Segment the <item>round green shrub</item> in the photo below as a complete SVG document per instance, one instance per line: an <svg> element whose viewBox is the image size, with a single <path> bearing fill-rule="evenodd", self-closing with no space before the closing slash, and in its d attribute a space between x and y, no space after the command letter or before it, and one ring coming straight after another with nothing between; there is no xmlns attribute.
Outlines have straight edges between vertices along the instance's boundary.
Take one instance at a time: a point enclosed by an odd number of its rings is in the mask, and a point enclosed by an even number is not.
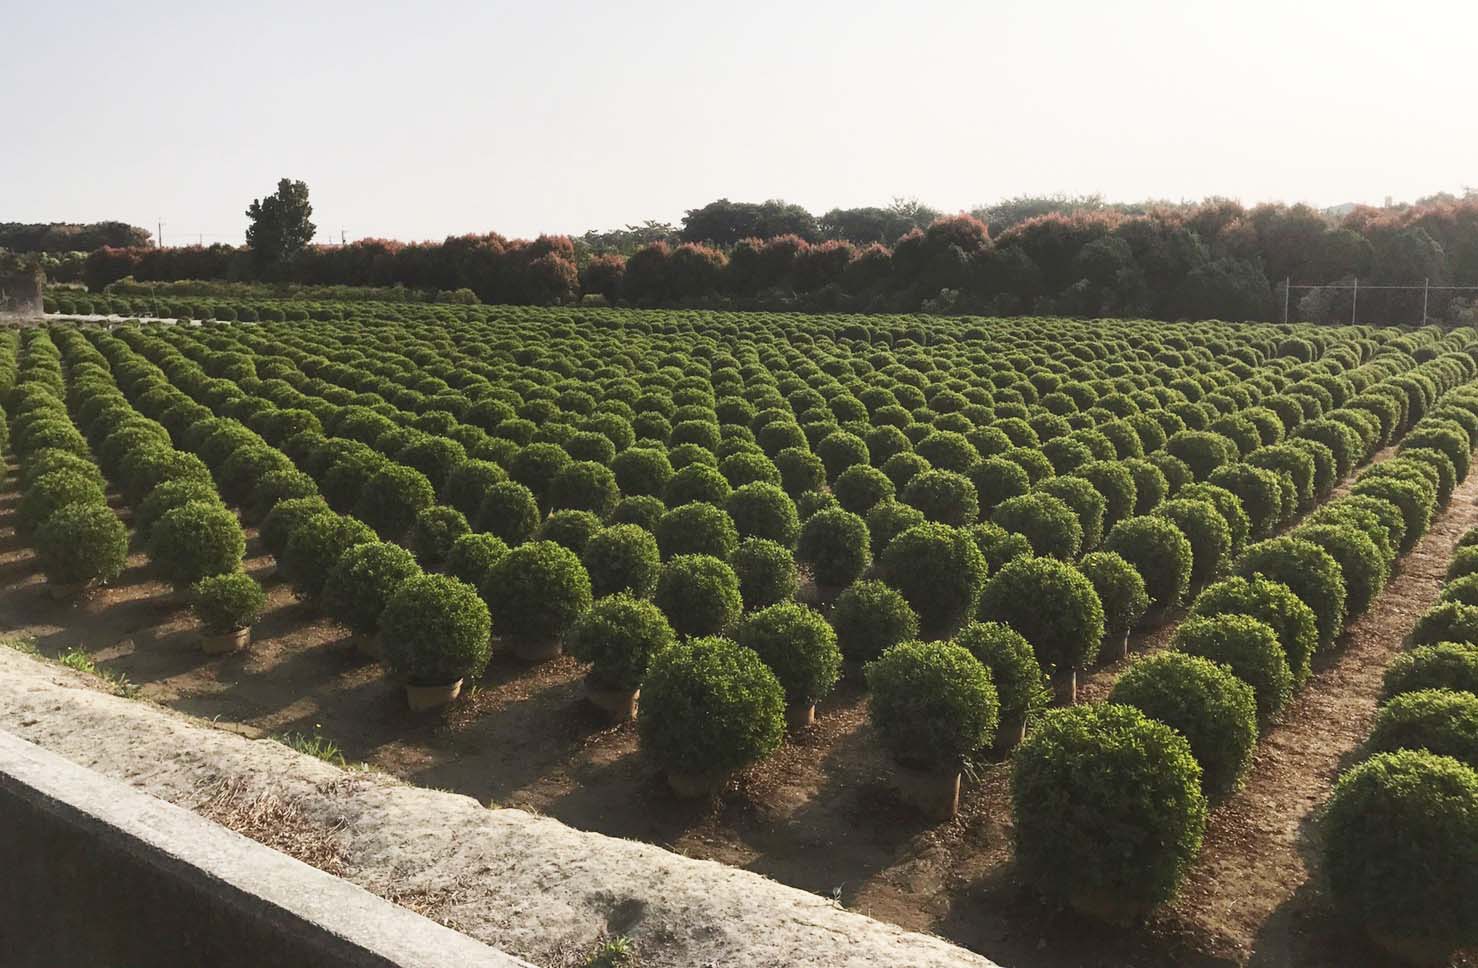
<svg viewBox="0 0 1478 968"><path fill-rule="evenodd" d="M415 522L417 513L435 503L435 490L430 480L420 471L398 464L387 464L368 480L355 505L354 515L372 528L385 540L395 541L403 538Z"/></svg>
<svg viewBox="0 0 1478 968"><path fill-rule="evenodd" d="M1011 776L1016 860L1024 875L1046 893L1093 906L1096 899L1109 898L1120 908L1143 911L1171 897L1199 852L1208 810L1202 789L1202 772L1187 741L1170 727L1154 721L1132 707L1105 702L1052 711L1016 752Z"/></svg>
<svg viewBox="0 0 1478 968"><path fill-rule="evenodd" d="M1356 495L1366 495L1386 500L1395 505L1401 510L1405 527L1401 548L1402 552L1410 551L1427 532L1435 506L1435 489L1413 480L1393 477L1371 476L1367 474L1355 482L1350 493Z"/></svg>
<svg viewBox="0 0 1478 968"><path fill-rule="evenodd" d="M874 559L881 558L890 542L900 533L918 525L926 523L926 518L922 512L913 507L892 499L888 499L878 503L868 512L866 519L870 540L870 549Z"/></svg>
<svg viewBox="0 0 1478 968"><path fill-rule="evenodd" d="M538 540L551 541L564 547L578 555L582 554L589 541L602 527L600 519L591 512L565 509L553 512L542 524L537 534Z"/></svg>
<svg viewBox="0 0 1478 968"><path fill-rule="evenodd" d="M456 540L471 531L469 524L461 512L448 506L433 505L418 512L412 525L409 544L417 559L430 567L439 566L446 558Z"/></svg>
<svg viewBox="0 0 1478 968"><path fill-rule="evenodd" d="M286 500L278 503L267 516L259 530L259 535L266 550L279 561L283 557L292 534L305 522L321 513L327 513L330 509L321 496ZM146 538L149 532L143 532Z"/></svg>
<svg viewBox="0 0 1478 968"><path fill-rule="evenodd" d="M866 666L866 678L870 694L869 717L883 747L902 765L913 768L944 770L959 769L966 760L992 743L999 720L1000 703L988 669L966 648L955 643L906 641L893 646Z"/></svg>
<svg viewBox="0 0 1478 968"><path fill-rule="evenodd" d="M368 542L352 547L342 555L329 574L323 590L324 612L356 634L371 635L379 630L381 614L392 595L404 582L422 573L414 558L400 546L384 542Z"/></svg>
<svg viewBox="0 0 1478 968"><path fill-rule="evenodd" d="M1170 520L1190 543L1192 551L1191 580L1198 582L1205 581L1216 575L1224 566L1231 547L1231 534L1224 518L1211 501L1177 497L1158 506L1151 514Z"/></svg>
<svg viewBox="0 0 1478 968"><path fill-rule="evenodd" d="M779 487L783 481L777 466L762 452L756 449L732 453L720 461L719 470L734 489L758 481Z"/></svg>
<svg viewBox="0 0 1478 968"><path fill-rule="evenodd" d="M1237 564L1236 572L1246 578L1259 574L1288 586L1315 613L1321 649L1330 647L1343 627L1346 614L1346 587L1338 562L1318 544L1294 537L1284 536L1259 542L1249 547Z"/></svg>
<svg viewBox="0 0 1478 968"><path fill-rule="evenodd" d="M1371 753L1396 751L1401 749L1424 750L1440 756L1450 756L1470 767L1478 768L1478 694L1445 689L1429 689L1404 692L1395 696L1380 710L1366 746Z"/></svg>
<svg viewBox="0 0 1478 968"><path fill-rule="evenodd" d="M1431 953L1431 962L1445 961L1453 950L1478 944L1478 773L1454 759L1420 751L1405 750L1373 757L1341 776L1323 816L1323 865L1335 904L1348 918L1371 934L1413 942Z"/></svg>
<svg viewBox="0 0 1478 968"><path fill-rule="evenodd" d="M17 520L23 532L30 533L60 508L74 503L93 504L106 504L104 489L90 476L66 469L59 469L27 480L17 507Z"/></svg>
<svg viewBox="0 0 1478 968"><path fill-rule="evenodd" d="M677 556L663 564L654 598L679 634L686 636L712 635L727 629L737 621L742 611L743 603L737 575L724 561L703 555Z"/></svg>
<svg viewBox="0 0 1478 968"><path fill-rule="evenodd" d="M550 486L550 503L553 508L590 511L603 519L614 509L621 496L615 477L610 468L593 461L578 461L565 466L557 473Z"/></svg>
<svg viewBox="0 0 1478 968"><path fill-rule="evenodd" d="M1403 450L1401 454L1402 458L1423 463L1437 474L1437 503L1443 507L1448 503L1454 490L1459 482L1452 461L1442 452L1433 448L1414 448Z"/></svg>
<svg viewBox="0 0 1478 968"><path fill-rule="evenodd" d="M1368 536L1355 527L1346 525L1324 524L1300 527L1291 533L1293 537L1319 545L1338 563L1347 594L1347 610L1352 618L1365 612L1384 588L1389 578L1389 572L1386 560L1377 546Z"/></svg>
<svg viewBox="0 0 1478 968"><path fill-rule="evenodd" d="M1312 656L1318 645L1317 619L1314 612L1285 585L1260 575L1255 575L1250 578L1232 577L1210 585L1197 597L1189 612L1190 617L1207 617L1225 614L1241 614L1257 619L1273 628L1287 660L1295 687L1302 685L1309 675Z"/></svg>
<svg viewBox="0 0 1478 968"><path fill-rule="evenodd" d="M128 529L105 503L80 502L63 506L45 520L36 530L34 541L41 569L49 582L59 585L77 584L96 581L107 582L119 577L126 565L128 544Z"/></svg>
<svg viewBox="0 0 1478 968"><path fill-rule="evenodd" d="M794 498L798 498L801 494L817 490L825 484L826 478L825 467L820 458L802 447L788 447L775 454L773 460L781 474L783 489Z"/></svg>
<svg viewBox="0 0 1478 968"><path fill-rule="evenodd" d="M1254 689L1227 668L1203 657L1175 652L1163 652L1136 660L1118 680L1106 701L1135 707L1151 719L1166 724L1186 738L1203 773L1203 791L1211 800L1219 800L1236 789L1251 760L1258 733L1257 707Z"/></svg>
<svg viewBox="0 0 1478 968"><path fill-rule="evenodd" d="M746 538L740 544L731 561L731 565L739 581L743 606L747 609L759 608L790 600L796 594L799 578L793 555L787 547L762 538Z"/></svg>
<svg viewBox="0 0 1478 968"><path fill-rule="evenodd" d="M695 502L667 511L657 523L656 540L664 559L686 554L705 554L727 561L738 547L739 534L733 520L725 510L706 503Z"/></svg>
<svg viewBox="0 0 1478 968"><path fill-rule="evenodd" d="M1120 521L1136 513L1137 488L1133 474L1121 460L1093 461L1077 469L1073 476L1086 481L1103 497L1105 509L1096 546L1102 535Z"/></svg>
<svg viewBox="0 0 1478 968"><path fill-rule="evenodd" d="M788 546L794 544L800 532L799 519L794 502L781 488L766 482L751 482L735 489L729 496L725 506L739 536L745 538L762 538Z"/></svg>
<svg viewBox="0 0 1478 968"><path fill-rule="evenodd" d="M969 532L935 523L909 528L890 543L882 560L882 571L888 583L901 592L918 617L923 629L929 632L946 632L972 611L985 585L988 569L984 559Z"/></svg>
<svg viewBox="0 0 1478 968"><path fill-rule="evenodd" d="M797 706L810 705L830 695L840 675L841 658L835 631L818 612L792 601L769 606L746 616L737 627L736 639L740 645L753 650L772 671L783 688L788 703Z"/></svg>
<svg viewBox="0 0 1478 968"><path fill-rule="evenodd" d="M676 636L662 611L652 603L620 591L598 600L572 624L565 640L570 654L578 660L592 664L591 679L603 688L633 691L641 687L650 664L654 658L675 644Z"/></svg>
<svg viewBox="0 0 1478 968"><path fill-rule="evenodd" d="M1114 527L1105 540L1104 550L1118 555L1130 563L1141 576L1152 607L1172 608L1179 604L1189 587L1193 563L1192 545L1180 529L1169 519L1150 514L1127 518Z"/></svg>
<svg viewBox="0 0 1478 968"><path fill-rule="evenodd" d="M862 580L850 586L838 596L833 606L831 620L837 632L839 645L845 657L850 661L865 662L875 658L894 645L916 638L919 631L919 618L901 592L878 580Z"/></svg>
<svg viewBox="0 0 1478 968"><path fill-rule="evenodd" d="M193 502L222 505L220 495L213 485L192 479L163 481L154 488L134 510L133 523L135 532L147 547L154 526L163 515L174 508ZM265 523L262 530L264 545L267 540ZM320 508L327 509L320 498L317 503Z"/></svg>
<svg viewBox="0 0 1478 968"><path fill-rule="evenodd" d="M500 633L529 640L539 640L559 637L591 604L593 599L591 581L578 556L567 548L550 541L537 541L515 547L494 564L480 589L497 621Z"/></svg>
<svg viewBox="0 0 1478 968"><path fill-rule="evenodd" d="M612 460L611 465L618 487L623 494L630 495L661 496L674 474L674 470L665 451L656 448L633 447L623 451Z"/></svg>
<svg viewBox="0 0 1478 968"><path fill-rule="evenodd" d="M1131 630L1140 621L1148 607L1149 599L1144 580L1128 561L1118 554L1104 551L1085 555L1077 564L1077 568L1092 584L1103 608L1106 644L1111 646L1110 640Z"/></svg>
<svg viewBox="0 0 1478 968"><path fill-rule="evenodd" d="M954 638L955 643L965 648L986 667L997 693L1001 724L1019 722L1029 714L1045 706L1050 697L1046 678L1029 643L1020 633L1006 625L993 622L971 622L962 627Z"/></svg>
<svg viewBox="0 0 1478 968"><path fill-rule="evenodd" d="M1008 531L1021 534L1026 537L1035 554L1069 561L1076 558L1083 545L1083 530L1078 516L1064 501L1048 493L1036 492L1003 501L992 514L991 522Z"/></svg>
<svg viewBox="0 0 1478 968"><path fill-rule="evenodd" d="M1478 606L1478 574L1469 574L1451 581L1444 586L1439 596L1441 601L1452 601L1474 606Z"/></svg>
<svg viewBox="0 0 1478 968"><path fill-rule="evenodd" d="M1451 557L1445 575L1445 580L1449 582L1478 573L1478 546L1457 547Z"/></svg>
<svg viewBox="0 0 1478 968"><path fill-rule="evenodd" d="M1386 670L1383 681L1383 699L1409 692L1428 689L1444 689L1478 694L1478 644L1463 642L1440 642L1435 644L1417 647L1397 656Z"/></svg>
<svg viewBox="0 0 1478 968"><path fill-rule="evenodd" d="M476 532L462 535L452 545L446 557L445 567L446 573L476 588L481 588L491 569L509 550L507 544L494 535Z"/></svg>
<svg viewBox="0 0 1478 968"><path fill-rule="evenodd" d="M668 770L687 773L731 772L757 761L780 747L784 733L784 692L779 682L756 654L727 639L712 636L692 639L661 650L652 658L642 685L642 706L638 727L642 748Z"/></svg>
<svg viewBox="0 0 1478 968"><path fill-rule="evenodd" d="M507 480L507 474L498 464L484 460L468 460L459 464L451 470L442 488L441 495L446 504L460 511L469 521L474 520L488 491L494 486Z"/></svg>
<svg viewBox="0 0 1478 968"><path fill-rule="evenodd" d="M245 553L245 537L237 517L222 505L203 502L190 502L166 512L152 528L149 544L149 553L152 563L164 579L179 588L189 587L205 577L238 570Z"/></svg>
<svg viewBox="0 0 1478 968"><path fill-rule="evenodd" d="M649 598L655 590L660 568L659 543L653 535L637 525L626 524L608 527L596 533L585 546L581 560L590 577L593 595L597 598L623 592L641 598ZM712 509L710 505L690 505Z"/></svg>
<svg viewBox="0 0 1478 968"><path fill-rule="evenodd" d="M933 469L920 472L912 478L902 492L902 501L920 510L928 520L959 527L972 523L979 519L980 509L974 486L965 475L949 471Z"/></svg>
<svg viewBox="0 0 1478 968"><path fill-rule="evenodd" d="M1172 648L1223 664L1253 689L1256 697L1258 723L1268 724L1286 704L1292 693L1293 679L1285 654L1272 627L1250 616L1229 614L1189 618L1178 627L1172 640Z"/></svg>
<svg viewBox="0 0 1478 968"><path fill-rule="evenodd" d="M885 460L881 468L894 484L897 491L902 491L915 476L931 468L927 461L912 451L908 451L893 455Z"/></svg>
<svg viewBox="0 0 1478 968"><path fill-rule="evenodd" d="M1008 562L1017 558L1031 557L1034 553L1030 544L1025 536L1014 532L1010 532L992 522L983 522L969 527L966 531L984 556L988 567L988 573L995 573Z"/></svg>
<svg viewBox="0 0 1478 968"><path fill-rule="evenodd" d="M825 468L827 480L834 482L844 471L853 466L870 464L870 455L866 444L859 436L843 431L836 431L819 440L815 447L816 456L820 458Z"/></svg>
<svg viewBox="0 0 1478 968"><path fill-rule="evenodd" d="M411 685L442 685L482 673L490 656L491 621L488 607L471 586L448 576L421 574L405 579L393 593L379 618L386 664L393 674Z"/></svg>
<svg viewBox="0 0 1478 968"><path fill-rule="evenodd" d="M892 499L895 493L893 482L880 469L865 465L854 465L842 473L833 484L832 489L844 509L854 514L865 515L881 502Z"/></svg>
<svg viewBox="0 0 1478 968"><path fill-rule="evenodd" d="M988 514L1003 501L1026 494L1031 486L1030 478L1020 464L1000 457L990 457L979 461L965 472L966 476L975 487L979 505L982 511Z"/></svg>
<svg viewBox="0 0 1478 968"><path fill-rule="evenodd" d="M733 489L717 469L703 464L690 464L675 473L664 490L663 500L671 508L694 502L706 502L722 507Z"/></svg>
<svg viewBox="0 0 1478 968"><path fill-rule="evenodd" d="M526 486L512 481L505 481L495 485L488 490L476 518L476 530L493 534L511 546L518 545L530 540L538 530L543 518L534 495Z"/></svg>
<svg viewBox="0 0 1478 968"><path fill-rule="evenodd" d="M838 507L819 511L808 518L802 528L796 547L796 560L809 566L815 582L822 586L844 586L856 581L871 564L870 539L865 520Z"/></svg>
<svg viewBox="0 0 1478 968"><path fill-rule="evenodd" d="M247 501L249 512L257 520L261 520L281 501L290 499L316 496L319 492L318 485L311 476L294 469L280 469L267 472L258 479Z"/></svg>
<svg viewBox="0 0 1478 968"><path fill-rule="evenodd" d="M512 480L524 485L534 494L542 510L547 510L550 488L558 473L573 460L558 444L547 442L534 442L526 445L517 452L507 464L507 469Z"/></svg>
<svg viewBox="0 0 1478 968"><path fill-rule="evenodd" d="M1000 622L1016 630L1031 644L1042 668L1052 675L1083 667L1095 656L1104 635L1104 610L1096 591L1089 579L1070 565L1048 558L1029 558L1010 561L986 585L980 600L979 616L982 620Z"/></svg>
<svg viewBox="0 0 1478 968"><path fill-rule="evenodd" d="M222 635L254 625L266 608L267 596L256 580L243 572L238 571L204 577L191 589L191 608L207 634Z"/></svg>
<svg viewBox="0 0 1478 968"><path fill-rule="evenodd" d="M279 567L298 595L306 599L315 599L320 596L328 576L343 554L356 545L376 541L377 537L371 528L354 518L325 511L314 515L298 525L289 536L284 552L279 558Z"/></svg>
<svg viewBox="0 0 1478 968"><path fill-rule="evenodd" d="M1409 638L1413 645L1424 645L1442 642L1478 643L1478 607L1447 601L1433 606L1419 618Z"/></svg>

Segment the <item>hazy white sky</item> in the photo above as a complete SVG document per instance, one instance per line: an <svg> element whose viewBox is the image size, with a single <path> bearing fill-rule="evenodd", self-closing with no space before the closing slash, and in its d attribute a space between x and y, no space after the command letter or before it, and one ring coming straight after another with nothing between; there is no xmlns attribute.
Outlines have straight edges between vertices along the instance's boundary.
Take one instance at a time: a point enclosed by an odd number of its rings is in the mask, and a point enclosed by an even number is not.
<svg viewBox="0 0 1478 968"><path fill-rule="evenodd" d="M910 195L949 211L1024 193L1100 193L1111 199L1232 197L1332 203L1405 199L1478 182L1478 119L1473 110L1478 4L1455 2L1056 0L814 0L451 2L129 2L0 0L0 221L123 220L151 228L163 217L165 241L240 241L246 205L285 175L309 182L321 236L421 238L492 229L510 236L614 227L648 218L678 221L684 210L721 196L756 201L779 196L819 212Z"/></svg>

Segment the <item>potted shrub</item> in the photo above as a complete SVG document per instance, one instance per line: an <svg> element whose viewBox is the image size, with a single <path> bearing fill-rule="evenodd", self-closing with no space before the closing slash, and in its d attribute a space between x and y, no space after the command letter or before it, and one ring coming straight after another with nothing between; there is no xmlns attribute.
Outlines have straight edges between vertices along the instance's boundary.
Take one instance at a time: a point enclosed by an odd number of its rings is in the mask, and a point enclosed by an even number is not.
<svg viewBox="0 0 1478 968"><path fill-rule="evenodd" d="M586 545L581 558L592 583L592 593L596 598L621 592L627 592L639 598L650 598L655 590L661 565L658 542L651 533L634 524L617 524L603 529L595 534ZM693 505L714 510L709 505Z"/></svg>
<svg viewBox="0 0 1478 968"><path fill-rule="evenodd" d="M447 576L421 574L405 580L391 596L380 618L385 662L393 674L404 683L408 704L412 710L434 709L458 698L464 678L481 674L489 659L491 622L487 606L472 587Z"/></svg>
<svg viewBox="0 0 1478 968"><path fill-rule="evenodd" d="M664 564L659 577L655 600L679 634L689 636L714 635L732 626L742 612L742 599L737 576L727 564L711 556L687 555L674 558Z"/></svg>
<svg viewBox="0 0 1478 968"><path fill-rule="evenodd" d="M278 503L266 517L259 529L259 536L265 549L280 563L292 534L306 521L321 513L328 513L330 509L326 501L321 497L287 499Z"/></svg>
<svg viewBox="0 0 1478 968"><path fill-rule="evenodd" d="M1127 518L1114 527L1105 540L1103 550L1117 554L1130 563L1144 580L1151 608L1158 610L1158 619L1163 620L1167 612L1176 607L1188 591L1193 563L1192 547L1186 537L1170 520L1150 514Z"/></svg>
<svg viewBox="0 0 1478 968"><path fill-rule="evenodd" d="M1331 646L1345 623L1347 590L1338 562L1318 544L1290 536L1283 536L1262 541L1249 546L1234 570L1244 578L1259 574L1288 586L1315 613L1321 649Z"/></svg>
<svg viewBox="0 0 1478 968"><path fill-rule="evenodd" d="M43 522L37 530L34 541L41 568L47 579L50 593L54 599L67 600L76 597L96 583L111 581L123 572L127 559L128 529L105 503L80 502L62 506Z"/></svg>
<svg viewBox="0 0 1478 968"><path fill-rule="evenodd" d="M980 516L979 500L974 484L961 473L938 469L927 469L913 476L902 490L903 502L921 511L928 520L958 527L974 523Z"/></svg>
<svg viewBox="0 0 1478 968"><path fill-rule="evenodd" d="M1401 749L1421 749L1442 756L1450 756L1471 767L1478 768L1478 696L1471 692L1442 688L1403 692L1393 697L1380 709L1365 748L1372 752L1389 752Z"/></svg>
<svg viewBox="0 0 1478 968"><path fill-rule="evenodd" d="M1189 487L1181 491L1182 496L1162 503L1151 512L1152 516L1162 517L1170 521L1189 541L1192 552L1191 580L1199 585L1215 577L1224 567L1232 545L1230 529L1221 513L1210 500L1200 500L1184 497Z"/></svg>
<svg viewBox="0 0 1478 968"><path fill-rule="evenodd" d="M624 592L617 592L599 599L570 627L566 640L571 656L593 665L584 682L586 698L618 722L635 719L642 681L653 658L674 644L676 637L665 616L655 605Z"/></svg>
<svg viewBox="0 0 1478 968"><path fill-rule="evenodd" d="M1387 700L1406 692L1430 689L1450 689L1478 694L1478 645L1459 642L1445 642L1414 648L1397 656L1386 670L1383 681L1382 699Z"/></svg>
<svg viewBox="0 0 1478 968"><path fill-rule="evenodd" d="M1376 755L1342 776L1324 813L1323 865L1336 906L1381 948L1402 961L1420 964L1448 964L1455 950L1478 945L1478 772L1454 759L1423 751L1404 750Z"/></svg>
<svg viewBox="0 0 1478 968"><path fill-rule="evenodd" d="M819 593L823 600L835 597L836 593L859 578L871 564L870 541L864 519L837 506L816 512L803 525L796 549L796 560L809 565Z"/></svg>
<svg viewBox="0 0 1478 968"><path fill-rule="evenodd" d="M354 515L378 533L383 540L397 541L403 538L414 523L419 512L435 503L435 489L427 476L414 468L388 462L366 482L355 504Z"/></svg>
<svg viewBox="0 0 1478 968"><path fill-rule="evenodd" d="M373 541L355 545L342 554L329 573L323 589L323 607L326 614L349 630L359 651L371 657L378 657L382 651L376 640L380 627L380 617L388 601L403 583L422 572L412 555L400 546L385 542Z"/></svg>
<svg viewBox="0 0 1478 968"><path fill-rule="evenodd" d="M738 547L739 534L729 514L721 508L702 502L694 502L667 511L658 522L656 532L657 543L664 559L687 554L705 554L727 561Z"/></svg>
<svg viewBox="0 0 1478 968"><path fill-rule="evenodd" d="M303 522L293 532L279 561L279 569L301 599L313 601L320 597L328 576L343 554L354 546L379 540L372 528L354 518L329 511L317 514Z"/></svg>
<svg viewBox="0 0 1478 968"><path fill-rule="evenodd" d="M1455 643L1478 643L1478 606L1471 606L1452 601L1442 601L1420 616L1409 638L1412 645L1425 645L1450 642Z"/></svg>
<svg viewBox="0 0 1478 968"><path fill-rule="evenodd" d="M965 648L954 643L909 641L895 645L865 667L870 695L869 715L879 739L898 765L894 779L903 798L933 820L948 820L957 813L961 770L966 760L995 740L999 713L998 695L985 666Z"/></svg>
<svg viewBox="0 0 1478 968"><path fill-rule="evenodd" d="M830 694L840 675L841 658L835 631L819 613L799 603L788 602L770 606L750 614L741 621L736 637L739 644L754 651L774 673L786 695L786 715L788 726L797 729L808 727L814 722L816 702Z"/></svg>
<svg viewBox="0 0 1478 968"><path fill-rule="evenodd" d="M1204 617L1225 614L1242 614L1263 622L1273 629L1284 652L1296 688L1302 685L1310 673L1311 658L1319 643L1315 613L1285 585L1259 575L1249 578L1232 577L1210 585L1198 595L1189 612L1189 617Z"/></svg>
<svg viewBox="0 0 1478 968"><path fill-rule="evenodd" d="M1201 788L1201 771L1185 738L1163 723L1155 722L1133 707L1106 702L1050 711L1016 752L1011 779L1016 860L1023 874L1046 894L1062 898L1084 913L1116 923L1135 919L1172 895L1200 849L1207 816L1207 802Z"/></svg>
<svg viewBox="0 0 1478 968"><path fill-rule="evenodd" d="M1076 701L1076 671L1095 655L1104 635L1104 610L1091 581L1071 566L1050 557L1012 560L987 583L980 600L979 616L982 620L1000 622L1014 628L1031 644L1041 666L1052 676L1059 702L1070 704Z"/></svg>
<svg viewBox="0 0 1478 968"><path fill-rule="evenodd" d="M740 538L762 538L787 546L794 544L800 532L800 525L795 503L783 489L771 483L756 481L738 487L728 497L725 506Z"/></svg>
<svg viewBox="0 0 1478 968"><path fill-rule="evenodd" d="M733 772L770 754L780 746L784 733L784 693L780 683L755 653L719 636L693 638L660 651L651 661L643 685L644 698L638 725L642 748L664 768L670 788L680 797L712 796L720 792Z"/></svg>
<svg viewBox="0 0 1478 968"><path fill-rule="evenodd" d="M503 481L489 488L478 511L476 523L476 530L495 535L510 546L516 546L529 540L537 531L543 518L533 492L522 484L512 481Z"/></svg>
<svg viewBox="0 0 1478 968"><path fill-rule="evenodd" d="M509 549L505 543L494 535L474 532L462 536L453 543L448 553L445 567L446 573L475 587L481 589L493 565L508 553Z"/></svg>
<svg viewBox="0 0 1478 968"><path fill-rule="evenodd" d="M1127 561L1114 552L1093 552L1080 560L1077 567L1092 583L1104 609L1105 633L1098 652L1098 660L1102 662L1114 661L1128 656L1130 632L1140 620L1148 606L1148 596L1143 579Z"/></svg>
<svg viewBox="0 0 1478 968"><path fill-rule="evenodd" d="M482 592L498 622L500 634L508 636L514 653L525 662L542 662L562 654L561 635L592 603L591 581L578 556L568 549L549 541L537 541L514 547L492 567L482 588Z"/></svg>
<svg viewBox="0 0 1478 968"><path fill-rule="evenodd" d="M245 538L238 520L232 512L218 504L191 502L169 511L155 524L150 537L149 552L152 562L164 579L180 590L187 590L204 577L238 570L245 553Z"/></svg>
<svg viewBox="0 0 1478 968"><path fill-rule="evenodd" d="M878 580L866 580L855 583L839 595L832 610L831 617L844 657L850 662L865 663L879 656L890 647L917 637L919 630L919 618L901 592Z"/></svg>
<svg viewBox="0 0 1478 968"><path fill-rule="evenodd" d="M999 702L999 723L992 747L999 756L1007 753L1024 739L1029 717L1046 705L1049 697L1048 682L1029 643L1018 632L1003 624L991 622L972 622L963 627L953 640L972 654L987 668Z"/></svg>
<svg viewBox="0 0 1478 968"><path fill-rule="evenodd" d="M244 649L250 644L252 627L260 617L266 606L266 595L258 583L243 571L206 576L196 583L192 590L192 608L202 627L201 649L204 653L214 655L223 654Z"/></svg>
<svg viewBox="0 0 1478 968"><path fill-rule="evenodd" d="M1256 699L1259 725L1266 726L1286 704L1292 693L1292 675L1275 631L1265 623L1245 615L1223 614L1217 616L1189 618L1178 627L1172 640L1172 648L1223 664L1253 689Z"/></svg>
<svg viewBox="0 0 1478 968"><path fill-rule="evenodd" d="M1135 707L1152 719L1170 726L1187 739L1193 755L1202 768L1203 791L1213 803L1224 798L1237 788L1251 760L1259 732L1255 691L1227 667L1198 656L1168 651L1136 660L1117 681L1107 701Z"/></svg>
<svg viewBox="0 0 1478 968"><path fill-rule="evenodd" d="M558 510L550 514L544 521L537 533L538 540L552 542L562 546L578 555L582 553L589 541L602 527L600 519L590 511Z"/></svg>
<svg viewBox="0 0 1478 968"><path fill-rule="evenodd" d="M739 581L743 607L747 609L760 608L793 599L798 589L799 577L793 555L789 548L776 542L760 538L750 538L743 540L730 563Z"/></svg>
<svg viewBox="0 0 1478 968"><path fill-rule="evenodd" d="M899 590L917 615L922 629L928 634L945 633L972 611L985 584L987 572L985 561L970 534L966 531L934 522L907 529L889 544L882 563L882 572L888 583Z"/></svg>

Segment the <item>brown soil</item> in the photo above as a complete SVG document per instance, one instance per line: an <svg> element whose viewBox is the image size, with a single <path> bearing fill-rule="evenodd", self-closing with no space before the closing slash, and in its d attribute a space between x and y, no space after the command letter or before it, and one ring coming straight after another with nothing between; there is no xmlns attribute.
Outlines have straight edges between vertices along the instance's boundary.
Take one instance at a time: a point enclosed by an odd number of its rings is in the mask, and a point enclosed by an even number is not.
<svg viewBox="0 0 1478 968"><path fill-rule="evenodd" d="M247 568L269 587L270 606L247 653L212 659L199 652L194 624L135 554L121 580L74 605L51 601L28 546L14 533L14 473L0 495L0 631L30 635L44 655L81 647L104 669L135 682L144 698L254 736L319 735L335 742L346 756L417 783L551 815L575 827L656 843L687 855L719 860L840 901L849 908L913 929L940 934L1010 966L1377 964L1377 960L1332 915L1308 868L1316 809L1369 730L1382 670L1419 614L1433 599L1456 537L1478 521L1478 474L1463 486L1366 617L1318 664L1315 675L1279 724L1263 737L1247 786L1213 814L1204 852L1180 898L1144 927L1106 928L1043 902L1016 880L1011 864L1008 766L987 763L965 781L958 819L930 826L898 801L867 719L865 694L852 676L818 710L818 720L763 764L741 775L711 804L674 801L655 769L640 755L634 725L611 727L579 698L583 667L567 657L533 668L500 653L449 714L413 714L376 665L354 653L343 630L316 616L270 575L274 566L249 528ZM1124 661L1080 674L1080 700L1104 698ZM1135 653L1164 647L1178 617L1131 642Z"/></svg>

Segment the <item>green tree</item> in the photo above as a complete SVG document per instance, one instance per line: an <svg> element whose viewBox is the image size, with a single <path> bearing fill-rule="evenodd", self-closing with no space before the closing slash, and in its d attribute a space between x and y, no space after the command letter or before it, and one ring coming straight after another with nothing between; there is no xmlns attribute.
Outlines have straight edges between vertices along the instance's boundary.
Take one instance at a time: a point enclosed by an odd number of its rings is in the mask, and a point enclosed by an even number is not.
<svg viewBox="0 0 1478 968"><path fill-rule="evenodd" d="M312 213L308 187L305 182L283 178L278 183L275 193L262 199L255 199L245 213L250 221L246 231L246 242L252 253L254 261L260 266L269 266L289 260L304 248L314 237L317 227L309 220Z"/></svg>

